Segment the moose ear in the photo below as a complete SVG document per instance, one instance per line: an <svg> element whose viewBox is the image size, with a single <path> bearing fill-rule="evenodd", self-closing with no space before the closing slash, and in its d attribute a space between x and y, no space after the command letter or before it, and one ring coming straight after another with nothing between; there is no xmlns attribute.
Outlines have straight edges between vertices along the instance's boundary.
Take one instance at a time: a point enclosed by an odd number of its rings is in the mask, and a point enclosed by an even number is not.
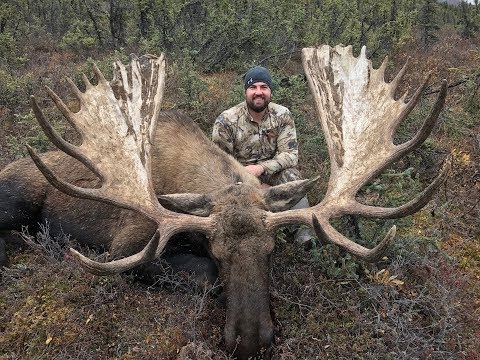
<svg viewBox="0 0 480 360"><path fill-rule="evenodd" d="M265 190L264 195L264 199L269 210L273 212L285 211L291 208L299 202L313 186L320 177L319 176L312 179L291 181L284 184L271 187Z"/></svg>
<svg viewBox="0 0 480 360"><path fill-rule="evenodd" d="M193 215L201 216L205 217L209 216L213 207L212 200L209 195L201 194L185 193L182 194L157 195L157 198L161 205L170 210L178 212L187 213Z"/></svg>

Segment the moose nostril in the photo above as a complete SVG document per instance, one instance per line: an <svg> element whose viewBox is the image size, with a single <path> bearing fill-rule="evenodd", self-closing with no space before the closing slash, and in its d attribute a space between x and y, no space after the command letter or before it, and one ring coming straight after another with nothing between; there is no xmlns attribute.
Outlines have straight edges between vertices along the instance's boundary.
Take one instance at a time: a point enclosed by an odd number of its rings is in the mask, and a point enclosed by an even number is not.
<svg viewBox="0 0 480 360"><path fill-rule="evenodd" d="M260 344L264 347L266 348L271 346L273 339L274 336L273 325L269 324L270 325L265 327L261 329L260 328L259 334Z"/></svg>
<svg viewBox="0 0 480 360"><path fill-rule="evenodd" d="M270 354L274 338L274 330L273 325L271 321L268 321L267 324L259 329L259 345L263 354L263 359L270 359Z"/></svg>
<svg viewBox="0 0 480 360"><path fill-rule="evenodd" d="M225 337L227 348L232 351L235 358L240 360L247 359L270 359L270 356L274 335L273 325L271 321L267 321L266 324L259 324L257 333L253 333L247 329L243 329L247 331L236 331L232 333L226 332ZM256 327L252 324L249 324L253 327Z"/></svg>

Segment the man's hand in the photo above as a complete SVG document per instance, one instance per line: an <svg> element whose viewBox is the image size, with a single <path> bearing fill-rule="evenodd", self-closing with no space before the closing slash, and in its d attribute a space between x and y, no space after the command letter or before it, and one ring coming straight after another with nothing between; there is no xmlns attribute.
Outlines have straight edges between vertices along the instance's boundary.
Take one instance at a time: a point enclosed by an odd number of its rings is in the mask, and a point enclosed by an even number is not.
<svg viewBox="0 0 480 360"><path fill-rule="evenodd" d="M246 165L245 168L248 172L257 177L258 177L263 174L264 170L264 168L260 165Z"/></svg>

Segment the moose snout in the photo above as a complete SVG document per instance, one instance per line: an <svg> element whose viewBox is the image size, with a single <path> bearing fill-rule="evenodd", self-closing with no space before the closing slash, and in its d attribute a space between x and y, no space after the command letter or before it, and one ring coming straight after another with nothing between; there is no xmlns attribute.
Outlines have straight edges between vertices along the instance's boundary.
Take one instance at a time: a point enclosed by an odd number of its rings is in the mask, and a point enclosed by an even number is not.
<svg viewBox="0 0 480 360"><path fill-rule="evenodd" d="M227 349L232 352L235 357L240 360L253 359L270 359L269 355L273 340L274 332L273 324L269 316L262 316L253 323L246 320L249 319L239 319L230 323L227 318L227 323L225 329L225 340Z"/></svg>
<svg viewBox="0 0 480 360"><path fill-rule="evenodd" d="M260 275L259 278L261 286L257 287L250 282L244 283L237 283L233 286L227 288L227 293L225 335L225 344L228 350L238 359L268 359L274 336L274 329L270 309L270 300L268 282L260 280Z"/></svg>

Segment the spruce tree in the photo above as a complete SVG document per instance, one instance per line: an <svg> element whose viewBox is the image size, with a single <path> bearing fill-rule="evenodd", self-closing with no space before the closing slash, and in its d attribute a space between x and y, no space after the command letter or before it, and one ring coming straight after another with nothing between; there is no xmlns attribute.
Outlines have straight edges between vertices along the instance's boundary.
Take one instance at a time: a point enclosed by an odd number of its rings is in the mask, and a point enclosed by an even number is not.
<svg viewBox="0 0 480 360"><path fill-rule="evenodd" d="M423 0L421 4L419 16L420 37L424 49L430 47L437 39L436 33L439 28L436 17L437 11L437 4L436 0Z"/></svg>

